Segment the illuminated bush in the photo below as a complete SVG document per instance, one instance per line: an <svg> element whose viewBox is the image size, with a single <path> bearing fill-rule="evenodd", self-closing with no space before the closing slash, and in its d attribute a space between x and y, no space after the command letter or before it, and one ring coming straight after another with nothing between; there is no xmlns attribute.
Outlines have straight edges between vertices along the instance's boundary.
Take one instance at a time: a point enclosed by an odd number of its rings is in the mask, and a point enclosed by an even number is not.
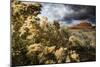
<svg viewBox="0 0 100 67"><path fill-rule="evenodd" d="M12 61L12 65L26 65L35 64L33 65L40 64L50 64L59 63L72 62L89 61L95 60L95 38L90 38L82 31L77 32L77 33L72 32L68 31L71 30L66 27L60 27L59 21L55 21L54 19L53 23L51 23L49 22L47 17L38 17L38 14L40 14L42 5L38 3L28 4L22 3L24 2L17 1L13 0L15 1L12 1L12 5L11 10L12 8L11 23L11 39L12 37L11 43L11 47ZM93 37L95 33L93 31ZM88 56L90 57L87 57Z"/></svg>

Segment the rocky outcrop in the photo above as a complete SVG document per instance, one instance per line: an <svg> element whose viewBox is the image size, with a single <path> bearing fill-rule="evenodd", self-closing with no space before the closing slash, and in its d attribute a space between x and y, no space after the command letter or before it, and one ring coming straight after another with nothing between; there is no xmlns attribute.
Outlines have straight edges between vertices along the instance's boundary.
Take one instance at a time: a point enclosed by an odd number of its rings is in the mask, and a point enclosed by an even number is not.
<svg viewBox="0 0 100 67"><path fill-rule="evenodd" d="M81 21L79 24L69 27L71 29L92 29L96 27L94 26L92 26L92 24L88 22L85 21Z"/></svg>

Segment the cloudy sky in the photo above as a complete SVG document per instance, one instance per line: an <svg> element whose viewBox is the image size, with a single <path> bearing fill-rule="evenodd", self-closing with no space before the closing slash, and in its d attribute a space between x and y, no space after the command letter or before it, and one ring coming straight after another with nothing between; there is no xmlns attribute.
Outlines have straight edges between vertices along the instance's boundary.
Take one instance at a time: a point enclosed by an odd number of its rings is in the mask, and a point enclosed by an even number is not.
<svg viewBox="0 0 100 67"><path fill-rule="evenodd" d="M68 24L72 23L73 21L75 24L76 21L87 20L92 23L95 24L96 22L96 12L95 14L96 10L96 7L94 6L78 5L65 4L61 4L47 3L41 3L42 5L42 10L40 15L43 16L44 16L48 17L49 21L56 20L57 20L65 24L65 23Z"/></svg>

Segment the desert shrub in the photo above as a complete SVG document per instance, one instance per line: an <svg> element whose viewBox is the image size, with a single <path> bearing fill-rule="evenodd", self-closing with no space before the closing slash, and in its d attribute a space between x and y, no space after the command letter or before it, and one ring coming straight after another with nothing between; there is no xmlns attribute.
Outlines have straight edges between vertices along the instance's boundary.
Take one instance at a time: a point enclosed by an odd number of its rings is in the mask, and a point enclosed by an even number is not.
<svg viewBox="0 0 100 67"><path fill-rule="evenodd" d="M34 3L30 4L24 3L20 1L14 1L16 0L12 1L12 5L11 10L12 8L11 23L11 49L12 61L12 65L26 65L35 64L33 65L42 64L52 64L57 63L74 62L87 61L91 61L95 60L95 38L94 38L90 38L95 35L95 31L90 37L87 35L86 35L85 31L74 32L70 32L68 28L66 27L61 27L59 23L59 21L55 21L54 19L53 23L51 23L49 22L47 17L39 17L38 14L40 14L41 10L41 6L42 7L40 3ZM90 32L92 31L87 31Z"/></svg>

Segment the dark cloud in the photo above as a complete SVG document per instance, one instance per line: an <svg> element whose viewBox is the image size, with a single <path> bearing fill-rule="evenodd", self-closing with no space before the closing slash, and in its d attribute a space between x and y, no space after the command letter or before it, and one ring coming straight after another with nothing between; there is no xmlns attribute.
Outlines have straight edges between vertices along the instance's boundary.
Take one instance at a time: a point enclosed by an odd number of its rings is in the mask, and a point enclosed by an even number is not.
<svg viewBox="0 0 100 67"><path fill-rule="evenodd" d="M96 16L95 12L96 14L96 7L94 6L89 6L83 5L85 6L81 5L67 5L64 7L69 6L70 6L70 7L74 12L72 14L68 15L66 14L63 19L68 19L72 18L78 20L82 20L80 19L84 20L82 19L87 19L95 17Z"/></svg>
<svg viewBox="0 0 100 67"><path fill-rule="evenodd" d="M69 23L71 23L72 20L86 20L93 21L95 24L96 14L96 6L81 5L77 5L67 4L62 4L48 3L41 3L43 7L42 8L41 15L44 16L48 17L50 20L56 20L63 21Z"/></svg>

